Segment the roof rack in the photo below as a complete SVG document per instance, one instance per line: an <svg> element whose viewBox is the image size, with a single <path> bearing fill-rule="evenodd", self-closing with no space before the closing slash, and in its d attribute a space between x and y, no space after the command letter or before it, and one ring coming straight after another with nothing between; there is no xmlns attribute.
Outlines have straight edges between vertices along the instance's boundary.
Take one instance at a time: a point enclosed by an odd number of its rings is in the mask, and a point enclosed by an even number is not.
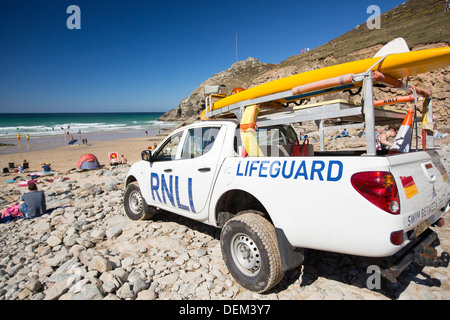
<svg viewBox="0 0 450 320"><path fill-rule="evenodd" d="M431 91L416 87L372 69L387 56L383 56L371 67L365 73L343 75L339 77L295 87L289 90L239 102L216 110L212 109L211 98L206 98L206 110L205 117L211 118L236 116L240 122L246 106L257 104L261 106L261 111L256 124L261 127L284 123L291 123L307 121L315 121L319 129L321 150L324 149L324 124L324 119L340 119L344 121L357 122L356 127L365 127L366 135L367 155L376 155L376 146L375 125L383 125L391 123L400 123L407 113L383 107L384 105L411 101L415 103L415 111L417 111L417 102L423 99L423 116L422 135L427 138L423 140L423 148L434 147L433 135ZM283 105L280 111L272 107L265 109L264 104L283 99L287 101L294 101L331 92L341 91L356 87L362 87L362 96L361 103L355 103L343 100L334 100L316 104L300 105L293 107ZM374 83L379 83L396 88L406 90L409 96L373 101L373 87ZM415 113L415 125L417 138L417 121L420 121ZM338 129L344 126L334 126L333 129Z"/></svg>

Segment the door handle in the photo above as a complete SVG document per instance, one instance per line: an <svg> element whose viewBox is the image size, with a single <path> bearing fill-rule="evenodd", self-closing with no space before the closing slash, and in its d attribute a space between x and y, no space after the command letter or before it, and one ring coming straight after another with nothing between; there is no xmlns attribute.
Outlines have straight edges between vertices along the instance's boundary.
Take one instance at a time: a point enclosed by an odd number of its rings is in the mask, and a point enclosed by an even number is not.
<svg viewBox="0 0 450 320"><path fill-rule="evenodd" d="M164 169L164 172L168 173L172 172L172 169Z"/></svg>
<svg viewBox="0 0 450 320"><path fill-rule="evenodd" d="M208 167L203 167L205 168L199 168L198 171L201 172L208 172L212 169Z"/></svg>

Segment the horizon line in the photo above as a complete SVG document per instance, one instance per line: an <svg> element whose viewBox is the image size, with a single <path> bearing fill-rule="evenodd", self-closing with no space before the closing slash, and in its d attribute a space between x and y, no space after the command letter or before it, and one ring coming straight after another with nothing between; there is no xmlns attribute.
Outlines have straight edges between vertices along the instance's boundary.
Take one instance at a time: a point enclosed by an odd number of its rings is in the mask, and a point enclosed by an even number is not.
<svg viewBox="0 0 450 320"><path fill-rule="evenodd" d="M90 114L95 113L165 113L169 111L130 111L126 112L122 111L94 111L90 112L86 111L87 112L0 112L0 114L73 114L77 114L90 113Z"/></svg>

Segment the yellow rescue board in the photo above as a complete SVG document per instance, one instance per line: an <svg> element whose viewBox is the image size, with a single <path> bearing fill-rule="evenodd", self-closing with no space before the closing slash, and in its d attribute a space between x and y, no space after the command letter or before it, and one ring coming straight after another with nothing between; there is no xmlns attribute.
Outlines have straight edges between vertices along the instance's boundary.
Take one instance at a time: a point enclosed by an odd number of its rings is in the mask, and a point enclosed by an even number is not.
<svg viewBox="0 0 450 320"><path fill-rule="evenodd" d="M295 87L351 73L355 74L362 73L366 71L375 64L373 69L395 78L400 79L437 69L445 67L450 65L450 47L437 48L389 55L379 63L380 57L376 57L332 66L306 72L275 80L237 93L226 97L218 101L213 104L211 110L216 110L239 102L289 90ZM306 98L304 97L299 97L296 99L282 99L276 101L281 102L292 101ZM204 110L200 117L204 119L205 111ZM328 92L341 91L339 89ZM323 92L315 95L325 94Z"/></svg>

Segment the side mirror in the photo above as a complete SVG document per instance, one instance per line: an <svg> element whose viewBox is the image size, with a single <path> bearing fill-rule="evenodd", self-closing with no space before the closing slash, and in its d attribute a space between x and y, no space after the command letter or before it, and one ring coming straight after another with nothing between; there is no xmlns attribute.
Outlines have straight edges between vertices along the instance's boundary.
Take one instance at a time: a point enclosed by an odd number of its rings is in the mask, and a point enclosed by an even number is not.
<svg viewBox="0 0 450 320"><path fill-rule="evenodd" d="M152 154L150 150L145 150L141 152L141 159L145 161L152 162Z"/></svg>

